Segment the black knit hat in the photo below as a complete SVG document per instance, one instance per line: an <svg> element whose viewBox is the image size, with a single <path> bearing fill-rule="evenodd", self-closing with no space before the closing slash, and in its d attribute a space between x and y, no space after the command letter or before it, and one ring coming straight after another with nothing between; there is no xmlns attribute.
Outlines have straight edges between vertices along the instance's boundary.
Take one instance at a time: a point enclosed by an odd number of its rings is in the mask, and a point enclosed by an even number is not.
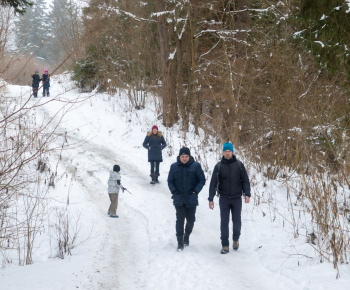
<svg viewBox="0 0 350 290"><path fill-rule="evenodd" d="M191 156L190 151L190 149L186 147L182 147L179 152L179 156L186 154L185 155Z"/></svg>
<svg viewBox="0 0 350 290"><path fill-rule="evenodd" d="M113 167L113 171L118 172L120 171L120 166L118 165L114 165Z"/></svg>

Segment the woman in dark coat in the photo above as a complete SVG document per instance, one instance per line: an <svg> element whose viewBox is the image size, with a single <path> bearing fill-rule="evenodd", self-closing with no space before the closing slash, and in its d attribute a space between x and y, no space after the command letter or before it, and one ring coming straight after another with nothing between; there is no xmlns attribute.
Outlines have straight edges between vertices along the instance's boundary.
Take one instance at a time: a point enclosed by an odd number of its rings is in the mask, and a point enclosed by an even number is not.
<svg viewBox="0 0 350 290"><path fill-rule="evenodd" d="M158 131L158 128L155 124L152 128L152 131L147 134L143 143L143 147L147 149L148 151L148 162L150 162L151 166L151 172L150 177L151 175L152 181L149 183L153 184L158 183L159 169L159 164L163 161L162 156L162 151L167 145L164 138L162 134L162 132Z"/></svg>

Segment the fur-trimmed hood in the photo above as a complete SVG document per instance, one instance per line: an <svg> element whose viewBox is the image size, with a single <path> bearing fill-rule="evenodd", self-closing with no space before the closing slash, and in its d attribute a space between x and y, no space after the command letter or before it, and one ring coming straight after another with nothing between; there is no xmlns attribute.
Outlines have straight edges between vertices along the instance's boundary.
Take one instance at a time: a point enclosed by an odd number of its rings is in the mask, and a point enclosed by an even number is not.
<svg viewBox="0 0 350 290"><path fill-rule="evenodd" d="M158 131L156 135L159 139L162 135L163 135L161 131ZM153 132L152 134L152 131L151 131L147 133L147 136L152 136Z"/></svg>

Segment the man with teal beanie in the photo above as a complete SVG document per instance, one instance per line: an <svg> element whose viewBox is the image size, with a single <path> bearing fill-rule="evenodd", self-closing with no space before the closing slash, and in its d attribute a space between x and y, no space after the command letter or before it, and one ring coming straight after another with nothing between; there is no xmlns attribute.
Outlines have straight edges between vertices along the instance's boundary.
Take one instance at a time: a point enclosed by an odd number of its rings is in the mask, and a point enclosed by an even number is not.
<svg viewBox="0 0 350 290"><path fill-rule="evenodd" d="M209 208L214 210L214 203L213 199L217 190L219 198L221 224L221 239L222 247L221 254L225 254L229 253L229 226L230 212L232 213L233 245L233 250L238 250L239 246L239 239L241 232L241 221L242 199L242 195L245 194L245 203L249 203L251 194L250 191L250 184L247 172L242 162L238 160L234 154L234 151L232 143L228 142L223 145L223 156L220 162L215 165L212 176L209 189Z"/></svg>

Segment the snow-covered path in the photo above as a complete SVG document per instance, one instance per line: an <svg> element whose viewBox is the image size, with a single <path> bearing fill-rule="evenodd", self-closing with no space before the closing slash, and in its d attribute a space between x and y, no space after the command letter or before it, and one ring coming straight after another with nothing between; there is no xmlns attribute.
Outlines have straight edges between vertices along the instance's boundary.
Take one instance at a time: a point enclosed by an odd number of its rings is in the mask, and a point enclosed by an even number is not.
<svg viewBox="0 0 350 290"><path fill-rule="evenodd" d="M75 131L75 127L85 126L97 136L81 146L75 154L74 162L77 166L76 178L87 190L92 202L98 206L98 218L102 220L99 231L105 229L100 234L98 245L92 254L92 273L88 273L89 279L80 281L84 289L192 289L196 287L203 289L224 289L229 286L233 286L237 289L294 289L299 288L295 282L269 271L258 261L255 226L249 213L249 205L244 205L243 219L244 223L240 250L226 255L220 255L219 209L217 205L214 211L209 210L207 200L209 180L200 195L200 205L197 209L195 228L190 238L190 246L180 253L176 252L175 221L175 212L166 181L169 164L175 161L176 155L169 159L164 151L166 161L161 166L161 183L157 185L149 185L149 166L147 162L146 151L141 145L145 135L139 128L130 128L122 115L108 114L109 121L96 110L96 102L93 107L87 105L74 116L68 115L61 125L67 131L74 131L68 139L68 144L86 140L86 134L84 130ZM118 213L120 217L116 219L109 218L106 213L109 204L106 189L106 181L113 164L119 164L122 170L122 184L131 191L132 195L126 192L120 194ZM45 106L40 109L45 110L46 114L52 113L50 106ZM72 156L68 156L65 161L70 162ZM57 104L49 104L52 106L57 108Z"/></svg>
<svg viewBox="0 0 350 290"><path fill-rule="evenodd" d="M175 223L175 212L166 182L166 174L167 168L162 167L162 183L158 185L149 185L148 171L144 167L139 165L140 158L145 158L143 148L130 149L122 138L115 138L112 146L95 144L93 140L82 145L75 160L83 168L89 168L89 171L80 170L77 180L87 188L93 200L98 206L100 216L105 223L106 232L102 242L96 250L95 257L93 261L94 274L84 285L83 289L114 289L118 285L117 289L192 289L196 287L203 289L223 289L229 285L235 285L235 289L294 289L299 288L293 282L285 278L279 277L265 269L259 262L256 253L254 224L248 221L244 222L244 231L241 241L241 248L236 252L231 251L229 255L220 255L220 250L218 208L213 211L209 210L206 202L208 186L201 192L201 205L197 211L197 219L193 233L191 237L190 246L180 253L176 252ZM121 193L118 212L120 216L117 220L109 218L106 214L108 203L105 187L109 168L115 163L120 164L123 175L122 183L134 194ZM128 130L119 122L119 131L124 132ZM248 211L244 211L243 220L249 220ZM84 140L84 136L75 136L74 141ZM94 119L95 126L99 126L98 119ZM91 158L85 158L87 153Z"/></svg>
<svg viewBox="0 0 350 290"><path fill-rule="evenodd" d="M166 180L170 164L175 162L180 143L177 139L176 128L165 132L165 137L171 147L164 150L161 168L160 184L150 186L149 167L146 150L141 146L147 130L156 122L156 116L151 110L128 112L127 97L122 96L120 100L110 101L110 96L99 94L66 115L59 126L58 132L68 132L68 144L82 143L79 147L71 150L63 151L60 169L65 169L76 178L71 194L89 216L82 221L85 228L92 228L91 235L87 241L73 249L73 256L60 262L67 266L73 263L74 269L63 273L57 272L57 282L49 281L24 288L16 287L3 289L168 289L261 289L328 289L335 281L335 272L330 271L325 274L326 264L319 272L321 277L315 276L316 270L310 271L312 264L307 265L303 270L297 266L290 267L291 263L286 267L284 251L288 252L290 242L279 221L273 223L267 218L263 219L260 211L254 209L253 203L243 205L242 219L243 223L239 250L225 255L220 255L220 222L218 200L215 198L215 210L209 210L207 197L210 178L200 194L194 230L190 238L190 246L182 252L176 252L175 221L175 212ZM132 194L125 192L119 195L118 220L107 217L109 202L106 186L109 172L115 163L121 165L122 183ZM41 116L52 116L63 103L53 102L38 108L37 113ZM342 273L343 280L337 280L336 289L347 289L350 273L348 269ZM51 90L52 97L62 93L62 89L57 83ZM77 98L77 91L71 91L62 97L69 99ZM65 276L70 271L74 271L74 278ZM216 163L213 157L209 162L210 168ZM6 286L7 276L3 274L4 282L1 286ZM308 281L308 271L315 275ZM57 270L50 262L51 271ZM253 190L260 190L255 183ZM58 196L59 185L55 190Z"/></svg>

